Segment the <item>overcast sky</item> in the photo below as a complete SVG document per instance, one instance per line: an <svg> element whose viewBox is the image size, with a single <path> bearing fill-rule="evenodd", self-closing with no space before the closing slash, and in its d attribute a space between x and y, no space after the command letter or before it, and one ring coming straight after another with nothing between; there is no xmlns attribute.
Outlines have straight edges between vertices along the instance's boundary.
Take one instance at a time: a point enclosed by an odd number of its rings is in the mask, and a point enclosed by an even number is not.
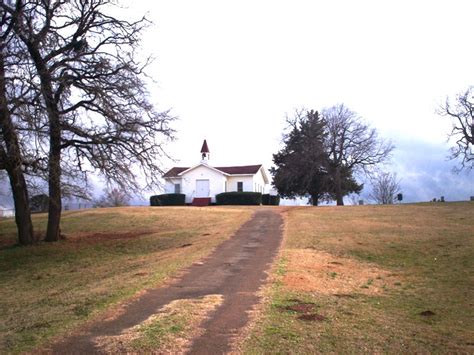
<svg viewBox="0 0 474 355"><path fill-rule="evenodd" d="M473 173L454 175L451 170L455 163L447 160L449 145L446 141L451 122L435 113L447 96L453 96L474 84L473 1L404 1L261 1L205 1L124 0L130 19L145 13L154 23L145 36L142 45L143 51L157 58L148 71L156 82L150 86L153 100L162 109L170 108L179 118L175 125L178 140L168 147L178 163L167 162L165 167L194 165L199 162L201 145L204 138L208 140L212 165L264 164L267 169L272 165L272 154L279 149L286 113L291 114L295 108L321 109L342 102L376 128L381 136L392 140L397 147L388 170L395 171L401 179L406 201L423 201L444 195L447 200L464 200L474 194Z"/></svg>
<svg viewBox="0 0 474 355"><path fill-rule="evenodd" d="M435 113L447 96L453 96L474 84L474 53L472 15L474 11L474 1L169 1L141 1L130 2L130 13L148 12L155 25L148 31L143 43L144 51L157 57L149 72L157 82L152 88L153 98L162 108L171 107L180 120L175 124L178 140L170 146L171 154L184 166L197 164L202 140L207 138L211 152L211 163L217 165L249 164L262 163L268 168L272 163L272 156L279 148L286 113L290 114L297 108L321 109L339 103L344 103L379 130L381 136L392 140L397 147L388 170L396 171L401 179L406 201L426 200L443 195L449 200L465 199L474 194L473 176L466 174L453 175L451 169L456 163L447 160L449 145L446 141L451 122Z"/></svg>

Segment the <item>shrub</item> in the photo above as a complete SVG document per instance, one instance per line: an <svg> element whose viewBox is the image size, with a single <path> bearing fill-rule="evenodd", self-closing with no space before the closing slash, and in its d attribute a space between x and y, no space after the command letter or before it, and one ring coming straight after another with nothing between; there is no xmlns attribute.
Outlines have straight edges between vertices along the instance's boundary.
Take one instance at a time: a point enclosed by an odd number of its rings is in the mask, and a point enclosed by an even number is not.
<svg viewBox="0 0 474 355"><path fill-rule="evenodd" d="M167 194L155 195L150 197L150 206L176 206L185 205L185 194L181 194L171 193L172 194Z"/></svg>
<svg viewBox="0 0 474 355"><path fill-rule="evenodd" d="M227 192L225 193L221 193L216 196L216 204L219 205L260 205L262 202L262 194L258 192Z"/></svg>
<svg viewBox="0 0 474 355"><path fill-rule="evenodd" d="M278 206L280 202L280 196L278 195L270 195L270 197L269 204L272 205Z"/></svg>
<svg viewBox="0 0 474 355"><path fill-rule="evenodd" d="M262 205L274 205L278 206L280 202L280 196L278 195L263 194L262 197Z"/></svg>

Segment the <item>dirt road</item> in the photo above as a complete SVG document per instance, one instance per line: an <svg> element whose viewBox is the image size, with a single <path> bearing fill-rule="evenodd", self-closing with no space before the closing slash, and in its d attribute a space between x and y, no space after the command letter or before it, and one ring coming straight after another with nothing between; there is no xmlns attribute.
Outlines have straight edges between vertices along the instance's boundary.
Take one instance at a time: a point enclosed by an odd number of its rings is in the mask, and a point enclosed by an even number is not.
<svg viewBox="0 0 474 355"><path fill-rule="evenodd" d="M105 350L99 347L95 341L98 337L114 336L144 321L162 307L174 300L183 299L192 299L208 295L223 295L223 303L200 326L205 329L202 335L193 340L189 353L194 354L221 354L230 351L232 339L248 321L248 313L259 300L256 293L267 277L266 272L269 268L276 254L282 239L282 217L270 209L262 209L256 211L253 217L241 227L233 237L223 243L207 258L200 263L195 264L179 279L167 286L149 290L142 296L131 302L119 316L111 320L98 321L76 335L54 345L51 349L53 353L101 353Z"/></svg>

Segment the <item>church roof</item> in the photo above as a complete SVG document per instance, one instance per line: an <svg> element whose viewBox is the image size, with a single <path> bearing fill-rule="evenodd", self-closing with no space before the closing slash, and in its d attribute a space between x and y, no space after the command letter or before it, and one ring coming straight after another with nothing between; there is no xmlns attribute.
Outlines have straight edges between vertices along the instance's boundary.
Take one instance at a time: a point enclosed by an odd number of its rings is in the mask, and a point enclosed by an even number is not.
<svg viewBox="0 0 474 355"><path fill-rule="evenodd" d="M262 166L261 164L259 165L233 166L223 167L213 167L213 168L222 172L226 174L233 175L245 175L256 174ZM191 168L189 167L174 167L163 175L164 178L173 177L178 177L179 174Z"/></svg>
<svg viewBox="0 0 474 355"><path fill-rule="evenodd" d="M201 153L209 153L209 150L206 139L205 139L202 146L201 151Z"/></svg>
<svg viewBox="0 0 474 355"><path fill-rule="evenodd" d="M182 172L189 169L189 167L174 167L171 169L162 176L164 177L176 177Z"/></svg>
<svg viewBox="0 0 474 355"><path fill-rule="evenodd" d="M259 165L254 165L240 166L220 167L215 167L216 169L231 175L238 174L254 174L258 172L262 165L261 164Z"/></svg>

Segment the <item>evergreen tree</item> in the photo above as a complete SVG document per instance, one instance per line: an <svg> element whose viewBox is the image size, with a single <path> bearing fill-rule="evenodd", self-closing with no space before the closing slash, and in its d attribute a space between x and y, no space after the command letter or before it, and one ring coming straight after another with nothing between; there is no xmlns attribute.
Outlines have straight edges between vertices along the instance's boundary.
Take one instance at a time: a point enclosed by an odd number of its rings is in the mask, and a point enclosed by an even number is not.
<svg viewBox="0 0 474 355"><path fill-rule="evenodd" d="M287 120L291 128L290 132L284 136L284 147L277 153L273 155L273 159L275 166L270 169L273 179L273 183L282 197L293 198L297 196L310 196L313 205L317 205L322 198L327 195L327 155L324 150L325 130L325 126L317 111L312 110L307 112L297 111L295 118Z"/></svg>
<svg viewBox="0 0 474 355"><path fill-rule="evenodd" d="M312 205L318 205L321 200L335 200L340 196L361 192L363 185L357 183L353 175L353 170L341 164L335 166L331 159L328 141L330 136L327 124L317 111L296 111L295 118L287 119L291 130L285 135L283 140L284 146L279 152L273 155L273 161L275 166L270 169L273 179L273 184L282 197L293 198L297 196L304 197L308 196ZM337 168L337 174L334 173Z"/></svg>

